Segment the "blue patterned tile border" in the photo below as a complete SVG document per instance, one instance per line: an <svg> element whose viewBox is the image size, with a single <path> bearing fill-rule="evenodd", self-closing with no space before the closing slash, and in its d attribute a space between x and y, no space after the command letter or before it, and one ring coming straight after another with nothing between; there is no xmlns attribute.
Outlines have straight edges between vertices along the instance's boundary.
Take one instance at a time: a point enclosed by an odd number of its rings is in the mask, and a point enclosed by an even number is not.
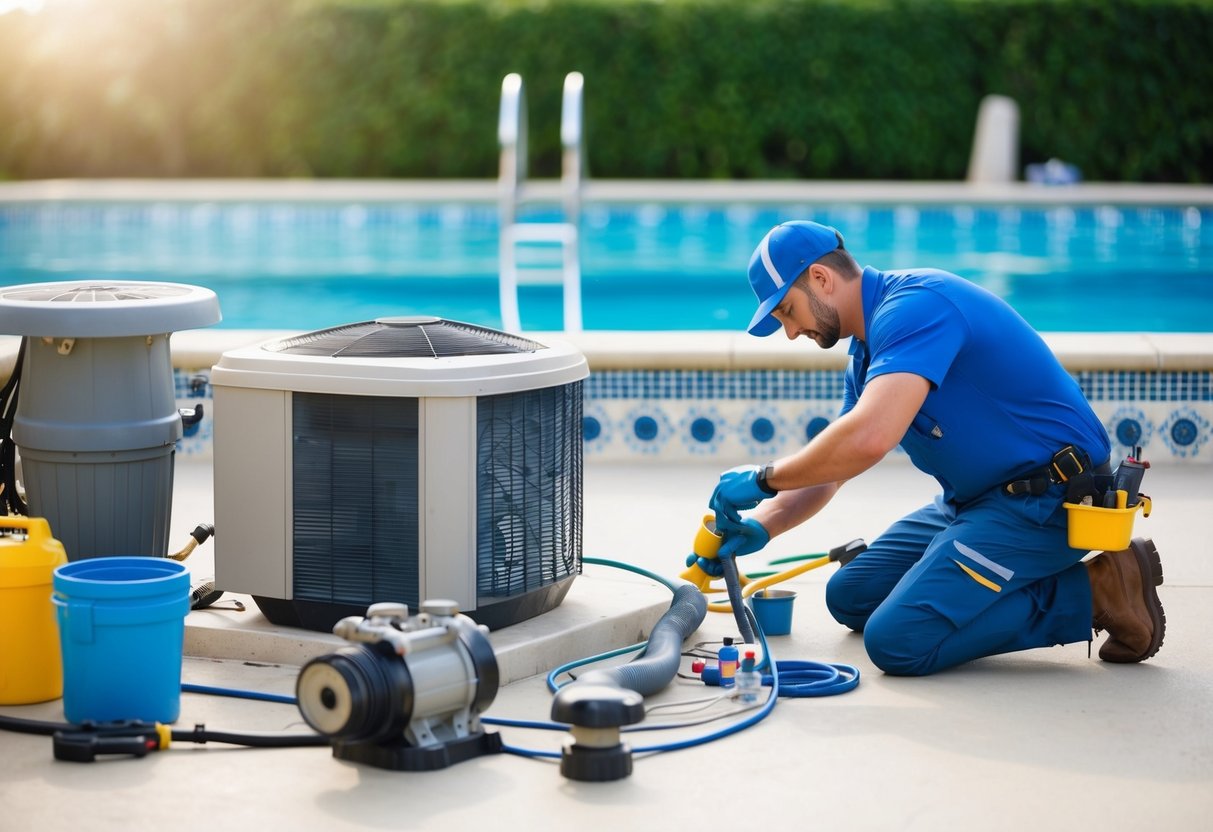
<svg viewBox="0 0 1213 832"><path fill-rule="evenodd" d="M1205 402L1213 401L1213 372L1206 371L1178 372L1101 371L1088 371L1075 374L1081 389L1089 401L1156 401L1177 402L1182 401Z"/></svg>
<svg viewBox="0 0 1213 832"><path fill-rule="evenodd" d="M729 464L792 453L835 419L842 397L843 373L835 370L769 370L713 371L675 369L598 371L586 381L583 432L588 459L682 461L717 459ZM1074 376L1111 436L1115 457L1142 445L1147 460L1213 463L1213 372L1083 371ZM191 408L201 401L207 414L212 413L209 370L176 370L175 381L179 407ZM213 437L209 415L179 443L178 452L187 455L210 455Z"/></svg>
<svg viewBox="0 0 1213 832"><path fill-rule="evenodd" d="M671 369L607 371L592 373L586 384L587 400L635 399L716 400L824 400L840 401L843 394L843 372L837 371L758 370L738 371L688 370Z"/></svg>
<svg viewBox="0 0 1213 832"><path fill-rule="evenodd" d="M586 400L637 399L680 400L820 400L841 401L843 390L843 370L764 370L726 371L669 369L665 370L623 370L594 372L586 383ZM1213 371L1152 372L1115 371L1083 371L1073 374L1089 401L1213 401Z"/></svg>

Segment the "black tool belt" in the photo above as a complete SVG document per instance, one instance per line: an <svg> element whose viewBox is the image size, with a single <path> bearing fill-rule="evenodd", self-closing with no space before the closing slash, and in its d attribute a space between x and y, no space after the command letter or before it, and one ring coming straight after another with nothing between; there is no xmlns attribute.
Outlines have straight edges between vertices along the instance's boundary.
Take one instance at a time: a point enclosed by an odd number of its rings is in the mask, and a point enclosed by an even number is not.
<svg viewBox="0 0 1213 832"><path fill-rule="evenodd" d="M1110 474L1112 469L1105 463L1095 470L1087 453L1072 445L1067 445L1055 454L1049 464L1007 483L1002 487L1005 493L1014 496L1029 494L1035 497L1044 494L1052 485L1067 484L1067 499L1074 503L1093 490L1094 478L1097 474Z"/></svg>

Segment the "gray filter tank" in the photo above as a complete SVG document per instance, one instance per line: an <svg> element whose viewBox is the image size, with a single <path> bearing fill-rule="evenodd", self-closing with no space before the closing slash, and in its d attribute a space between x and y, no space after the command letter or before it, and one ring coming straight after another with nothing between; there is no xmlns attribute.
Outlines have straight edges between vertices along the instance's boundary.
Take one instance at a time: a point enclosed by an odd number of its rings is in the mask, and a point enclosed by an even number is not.
<svg viewBox="0 0 1213 832"><path fill-rule="evenodd" d="M71 560L110 555L165 556L171 512L175 442L183 436L182 413L177 410L168 336L174 331L212 325L221 319L216 295L208 289L179 283L123 282L68 282L22 285L0 289L0 333L26 336L19 399L11 434L21 456L26 496L31 516L45 517Z"/></svg>

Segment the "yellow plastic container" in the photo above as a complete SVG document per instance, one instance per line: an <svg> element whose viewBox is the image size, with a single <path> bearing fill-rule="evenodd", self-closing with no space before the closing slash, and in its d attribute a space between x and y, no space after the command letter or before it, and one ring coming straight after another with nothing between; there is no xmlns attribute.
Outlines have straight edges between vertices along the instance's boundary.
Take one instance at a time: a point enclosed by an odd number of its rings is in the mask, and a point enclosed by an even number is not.
<svg viewBox="0 0 1213 832"><path fill-rule="evenodd" d="M1152 507L1149 496L1141 495L1138 503L1131 507L1109 508L1063 503L1068 513L1068 542L1071 548L1083 550L1101 550L1116 551L1126 549L1131 541L1135 513L1139 510L1143 510L1143 516L1148 517Z"/></svg>
<svg viewBox="0 0 1213 832"><path fill-rule="evenodd" d="M715 513L705 513L697 530L692 545L692 553L700 558L711 559L716 557L723 540L723 535L715 530ZM701 591L708 591L712 578L708 575L695 563L682 573L680 577L698 586Z"/></svg>
<svg viewBox="0 0 1213 832"><path fill-rule="evenodd" d="M692 551L699 557L711 559L716 557L723 541L723 534L717 531L715 525L716 518L714 513L705 513L694 537Z"/></svg>
<svg viewBox="0 0 1213 832"><path fill-rule="evenodd" d="M62 696L63 678L56 610L51 601L53 569L67 562L64 546L53 538L47 519L0 515L0 528L25 530L25 538L10 535L0 536L0 705L18 705L53 700Z"/></svg>

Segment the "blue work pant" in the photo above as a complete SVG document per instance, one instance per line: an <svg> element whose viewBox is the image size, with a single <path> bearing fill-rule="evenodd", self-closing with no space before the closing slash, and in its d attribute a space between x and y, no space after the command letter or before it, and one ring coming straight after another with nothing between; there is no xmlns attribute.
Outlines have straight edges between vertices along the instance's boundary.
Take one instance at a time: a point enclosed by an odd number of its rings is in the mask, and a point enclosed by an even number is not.
<svg viewBox="0 0 1213 832"><path fill-rule="evenodd" d="M1042 496L1010 496L995 488L958 508L941 499L897 521L865 551L831 577L825 594L828 608L837 621L864 634L865 647L875 666L892 675L926 675L984 656L1091 639L1092 599L1085 566L1080 561L1088 552L1068 547L1063 487L1055 486Z"/></svg>

